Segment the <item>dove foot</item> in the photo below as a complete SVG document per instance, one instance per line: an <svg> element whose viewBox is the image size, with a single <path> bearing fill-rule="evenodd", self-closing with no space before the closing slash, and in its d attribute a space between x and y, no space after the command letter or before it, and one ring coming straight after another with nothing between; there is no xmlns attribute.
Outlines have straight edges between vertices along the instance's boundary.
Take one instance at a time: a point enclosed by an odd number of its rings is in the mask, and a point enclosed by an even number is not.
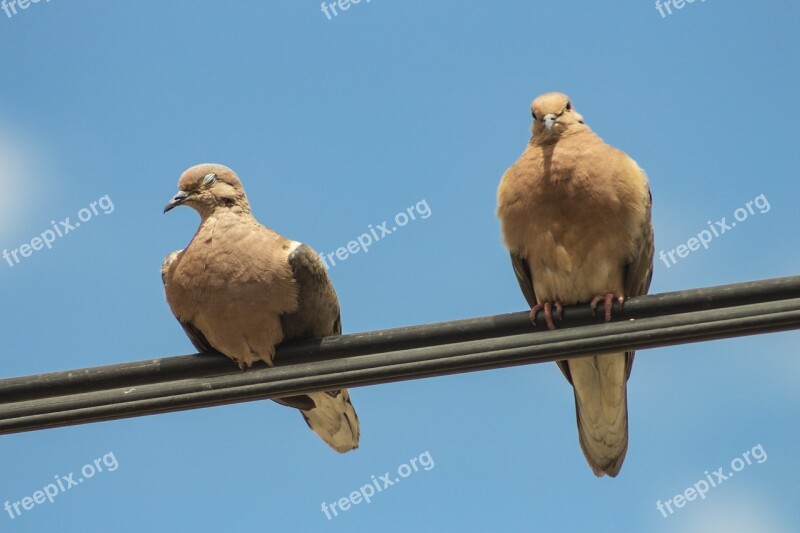
<svg viewBox="0 0 800 533"><path fill-rule="evenodd" d="M596 310L597 306L600 301L604 301L604 320L608 323L611 319L611 314L614 300L616 300L622 308L624 301L624 295L620 294L608 293L595 296L591 301L590 304L593 316L596 316Z"/></svg>
<svg viewBox="0 0 800 533"><path fill-rule="evenodd" d="M563 320L563 307L560 301L553 302L549 301L541 302L531 308L530 316L532 324L536 325L535 319L536 315L539 311L544 311L545 322L549 330L554 330L555 328L552 313L552 308L555 307L556 311L556 316L559 320Z"/></svg>

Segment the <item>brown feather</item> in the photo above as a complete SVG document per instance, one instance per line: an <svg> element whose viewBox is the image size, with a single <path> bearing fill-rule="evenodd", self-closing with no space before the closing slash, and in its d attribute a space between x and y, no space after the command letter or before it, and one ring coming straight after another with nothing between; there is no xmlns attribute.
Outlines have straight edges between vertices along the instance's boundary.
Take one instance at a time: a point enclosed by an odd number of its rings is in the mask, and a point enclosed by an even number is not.
<svg viewBox="0 0 800 533"><path fill-rule="evenodd" d="M560 93L548 93L536 99L531 107L534 116L533 135L521 158L503 174L498 191L498 210L504 242L511 254L514 270L529 305L547 301L558 301L565 305L587 303L596 295L611 293L632 297L646 293L652 276L653 234L650 218L651 198L646 176L634 161L623 152L606 144L592 132L572 106L567 96ZM617 476L627 449L627 415L626 380L630 374L634 353L630 352L557 362L574 389L581 446L594 474Z"/></svg>
<svg viewBox="0 0 800 533"><path fill-rule="evenodd" d="M309 246L290 240L259 224L253 216L241 183L233 171L221 165L204 164L190 168L179 178L179 192L165 210L184 204L195 208L201 216L201 224L186 249L169 254L162 265L162 279L168 304L196 348L202 352L216 351L230 358L241 367L248 367L260 360L271 366L276 346L286 339L295 340L322 337L341 333L341 323L336 293L318 256ZM275 399L278 403L300 409L306 422L324 441L340 453L358 448L359 432L358 420L347 389Z"/></svg>

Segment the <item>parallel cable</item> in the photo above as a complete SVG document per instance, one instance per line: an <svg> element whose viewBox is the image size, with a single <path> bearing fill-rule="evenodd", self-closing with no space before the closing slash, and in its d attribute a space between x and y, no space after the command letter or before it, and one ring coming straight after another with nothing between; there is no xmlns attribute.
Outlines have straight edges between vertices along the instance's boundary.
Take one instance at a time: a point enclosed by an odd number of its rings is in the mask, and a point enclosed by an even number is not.
<svg viewBox="0 0 800 533"><path fill-rule="evenodd" d="M622 309L615 303L612 322L604 323L586 304L566 307L555 331L547 331L540 312L534 327L527 312L515 313L331 337L281 345L276 352L276 366L269 368L262 364L241 372L230 360L217 354L181 356L0 380L0 434L11 433L293 395L349 387L369 385L587 356L631 349L642 349L800 328L800 276L782 278L644 296L628 300Z"/></svg>

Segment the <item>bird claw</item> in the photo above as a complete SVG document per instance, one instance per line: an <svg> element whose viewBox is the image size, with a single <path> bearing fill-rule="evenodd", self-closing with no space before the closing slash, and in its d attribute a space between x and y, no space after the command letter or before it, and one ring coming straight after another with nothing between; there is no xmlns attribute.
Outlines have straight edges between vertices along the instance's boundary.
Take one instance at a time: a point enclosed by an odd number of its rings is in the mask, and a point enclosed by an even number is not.
<svg viewBox="0 0 800 533"><path fill-rule="evenodd" d="M538 312L543 310L544 312L546 326L550 330L554 330L555 327L552 315L552 307L555 306L556 312L556 318L559 320L563 320L563 307L560 301L556 301L554 302L547 301L537 304L531 308L530 316L532 324L536 325L535 317Z"/></svg>
<svg viewBox="0 0 800 533"><path fill-rule="evenodd" d="M590 304L593 316L596 316L596 311L597 305L600 301L604 301L604 318L605 322L609 322L611 319L611 315L614 299L618 302L621 309L624 304L624 295L612 293L608 293L595 296L591 301Z"/></svg>

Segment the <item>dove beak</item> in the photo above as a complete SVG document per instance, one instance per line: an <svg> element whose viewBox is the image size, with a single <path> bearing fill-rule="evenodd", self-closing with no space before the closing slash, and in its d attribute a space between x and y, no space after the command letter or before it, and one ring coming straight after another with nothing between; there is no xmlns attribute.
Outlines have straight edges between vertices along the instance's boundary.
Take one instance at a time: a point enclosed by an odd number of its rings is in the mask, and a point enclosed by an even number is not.
<svg viewBox="0 0 800 533"><path fill-rule="evenodd" d="M166 213L172 209L184 203L188 197L190 193L183 191L179 191L166 205L163 212Z"/></svg>
<svg viewBox="0 0 800 533"><path fill-rule="evenodd" d="M556 122L558 118L558 116L554 114L550 113L552 114L548 114L543 117L544 124L547 130L550 131Z"/></svg>

